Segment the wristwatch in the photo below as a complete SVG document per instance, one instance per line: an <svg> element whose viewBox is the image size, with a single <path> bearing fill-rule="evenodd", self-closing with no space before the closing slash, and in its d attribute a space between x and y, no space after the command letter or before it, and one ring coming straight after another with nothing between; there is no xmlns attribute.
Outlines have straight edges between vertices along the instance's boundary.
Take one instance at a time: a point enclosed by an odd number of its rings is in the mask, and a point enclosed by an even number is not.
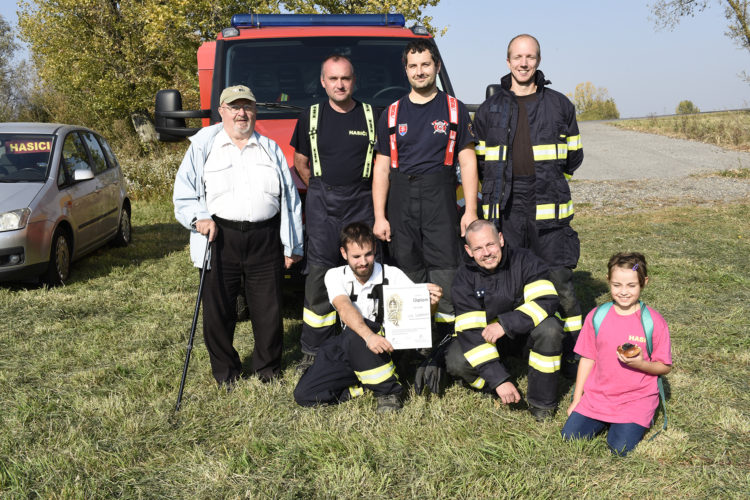
<svg viewBox="0 0 750 500"><path fill-rule="evenodd" d="M196 225L197 219L195 216L191 221L190 223L190 227L194 230L197 230Z"/></svg>

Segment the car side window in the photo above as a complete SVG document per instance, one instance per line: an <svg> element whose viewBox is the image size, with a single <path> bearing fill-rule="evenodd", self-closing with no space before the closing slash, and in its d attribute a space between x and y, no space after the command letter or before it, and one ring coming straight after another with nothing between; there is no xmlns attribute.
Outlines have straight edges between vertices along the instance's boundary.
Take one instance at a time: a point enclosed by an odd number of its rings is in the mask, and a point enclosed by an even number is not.
<svg viewBox="0 0 750 500"><path fill-rule="evenodd" d="M106 157L110 168L113 168L118 166L117 160L111 148L105 139L97 135L96 138L97 138Z"/></svg>
<svg viewBox="0 0 750 500"><path fill-rule="evenodd" d="M61 171L64 171L64 184L71 183L73 178L73 171L81 169L89 169L94 170L89 163L89 159L84 145L77 132L69 134L66 138L63 145ZM62 174L58 176L58 185L62 185L61 180Z"/></svg>
<svg viewBox="0 0 750 500"><path fill-rule="evenodd" d="M94 174L98 175L108 169L107 161L104 153L94 135L88 132L82 132L81 134L90 152L93 165Z"/></svg>

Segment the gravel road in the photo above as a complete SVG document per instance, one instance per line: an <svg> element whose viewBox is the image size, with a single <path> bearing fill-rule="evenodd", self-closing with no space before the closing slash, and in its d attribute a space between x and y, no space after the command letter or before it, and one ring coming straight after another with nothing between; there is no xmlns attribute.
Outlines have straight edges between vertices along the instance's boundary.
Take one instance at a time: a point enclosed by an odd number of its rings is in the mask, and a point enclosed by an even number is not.
<svg viewBox="0 0 750 500"><path fill-rule="evenodd" d="M622 130L601 122L583 122L579 124L584 148L584 162L576 172L570 188L578 211L590 208L607 211L670 205L698 205L725 202L750 201L750 180L716 176L717 171L750 167L750 153L733 151L706 144L656 135Z"/></svg>

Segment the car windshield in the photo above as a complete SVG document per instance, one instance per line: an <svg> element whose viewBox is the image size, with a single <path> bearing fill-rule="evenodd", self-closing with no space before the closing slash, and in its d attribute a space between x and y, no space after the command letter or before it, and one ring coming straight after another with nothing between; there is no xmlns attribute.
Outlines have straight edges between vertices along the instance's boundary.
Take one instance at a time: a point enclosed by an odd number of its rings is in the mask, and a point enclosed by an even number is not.
<svg viewBox="0 0 750 500"><path fill-rule="evenodd" d="M294 39L236 40L226 42L226 69L224 87L240 84L249 85L257 99L259 118L282 117L277 115L290 115L296 117L300 110L324 99L326 95L320 83L321 62L330 54L341 54L350 58L355 69L356 83L354 98L368 103L378 108L385 108L391 103L407 94L410 88L401 60L403 49L412 39L341 37L301 37ZM445 88L438 76L438 88Z"/></svg>
<svg viewBox="0 0 750 500"><path fill-rule="evenodd" d="M5 134L0 134L0 182L44 182L47 178L53 142L53 135Z"/></svg>

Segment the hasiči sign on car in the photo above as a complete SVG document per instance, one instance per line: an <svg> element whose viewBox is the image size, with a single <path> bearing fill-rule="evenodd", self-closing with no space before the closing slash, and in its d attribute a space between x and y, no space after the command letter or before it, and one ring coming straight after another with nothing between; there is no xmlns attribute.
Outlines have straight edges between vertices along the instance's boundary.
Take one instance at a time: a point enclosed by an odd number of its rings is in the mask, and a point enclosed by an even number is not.
<svg viewBox="0 0 750 500"><path fill-rule="evenodd" d="M31 153L47 152L51 151L51 141L21 140L15 140L5 142L6 152L14 154Z"/></svg>

